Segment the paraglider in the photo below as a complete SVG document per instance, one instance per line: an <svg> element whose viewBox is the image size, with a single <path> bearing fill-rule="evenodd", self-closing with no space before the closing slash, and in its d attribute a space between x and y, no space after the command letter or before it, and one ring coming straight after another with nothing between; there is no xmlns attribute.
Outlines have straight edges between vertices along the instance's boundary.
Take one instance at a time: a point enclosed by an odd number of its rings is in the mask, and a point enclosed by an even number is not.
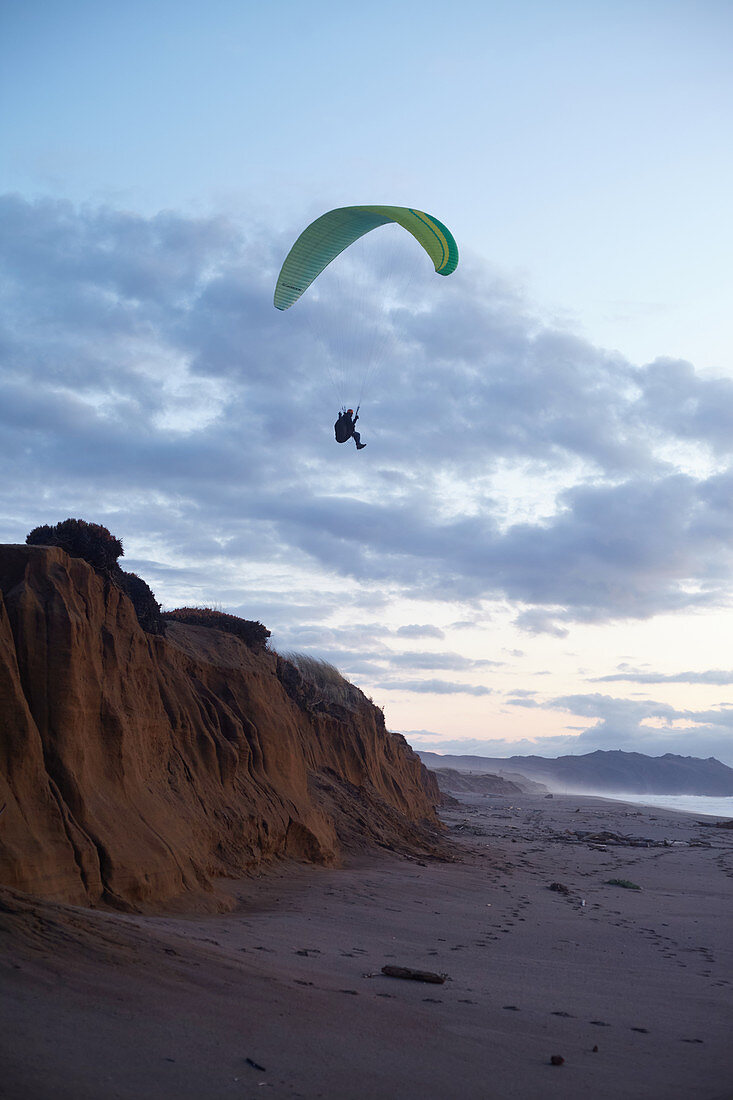
<svg viewBox="0 0 733 1100"><path fill-rule="evenodd" d="M283 312L293 306L330 263L357 240L378 227L390 223L396 223L409 232L422 247L433 263L436 273L448 277L458 266L458 248L450 230L436 218L420 210L395 206L370 205L339 208L327 212L308 225L292 246L281 268L274 293L274 306ZM335 425L336 440L342 443L353 437L358 450L365 448L355 428L358 412L352 420L353 412L343 406Z"/></svg>
<svg viewBox="0 0 733 1100"><path fill-rule="evenodd" d="M446 276L454 272L458 264L458 248L450 231L437 219L421 211L409 208L390 206L356 206L335 209L319 217L301 233L285 259L277 281L274 298L275 308L285 311L294 304L323 270L344 250L371 230L391 222L397 223L411 233L429 255L437 273Z"/></svg>
<svg viewBox="0 0 733 1100"><path fill-rule="evenodd" d="M367 443L362 443L360 435L356 430L355 425L359 418L358 413L358 407L355 415L352 409L346 409L342 408L336 421L334 426L336 442L343 443L347 442L350 438L354 438L357 450L363 449Z"/></svg>

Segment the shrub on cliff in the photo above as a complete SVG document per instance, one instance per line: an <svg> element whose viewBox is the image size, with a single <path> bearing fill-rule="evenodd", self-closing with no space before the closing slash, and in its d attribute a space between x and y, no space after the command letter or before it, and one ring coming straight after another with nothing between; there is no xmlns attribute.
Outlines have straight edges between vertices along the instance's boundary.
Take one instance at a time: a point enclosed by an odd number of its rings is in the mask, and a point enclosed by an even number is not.
<svg viewBox="0 0 733 1100"><path fill-rule="evenodd" d="M359 705L366 698L360 689L345 679L336 667L325 660L304 653L288 653L283 655L285 659L295 666L305 681L313 686L320 694L323 700L352 708Z"/></svg>
<svg viewBox="0 0 733 1100"><path fill-rule="evenodd" d="M147 633L165 635L165 625L161 612L161 607L147 583L135 573L120 570L114 580L130 599L133 604L139 623Z"/></svg>
<svg viewBox="0 0 733 1100"><path fill-rule="evenodd" d="M27 545L43 545L58 546L71 556L83 558L98 572L106 576L111 577L115 569L119 569L117 559L124 554L122 542L110 533L106 527L81 520L69 518L53 526L45 525L37 527L26 536Z"/></svg>
<svg viewBox="0 0 733 1100"><path fill-rule="evenodd" d="M31 531L26 538L27 545L58 546L71 556L81 558L89 563L97 573L113 582L130 598L141 626L146 632L154 634L165 634L165 626L160 613L160 607L147 583L134 573L123 571L116 560L124 554L122 542L110 533L106 527L78 519L70 518L55 525L42 525Z"/></svg>
<svg viewBox="0 0 733 1100"><path fill-rule="evenodd" d="M237 616L208 608L193 608L185 607L162 613L163 620L179 622L187 625L200 626L222 630L238 637L250 648L255 651L265 650L271 632L261 622L243 619Z"/></svg>

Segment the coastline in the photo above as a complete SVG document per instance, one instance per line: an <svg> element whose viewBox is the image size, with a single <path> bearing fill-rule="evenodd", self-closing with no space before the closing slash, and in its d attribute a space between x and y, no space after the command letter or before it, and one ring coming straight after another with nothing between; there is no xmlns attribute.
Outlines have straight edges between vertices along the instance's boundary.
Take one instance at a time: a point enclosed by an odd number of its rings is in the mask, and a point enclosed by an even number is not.
<svg viewBox="0 0 733 1100"><path fill-rule="evenodd" d="M641 794L625 792L598 795L606 801L618 801L638 807L665 810L702 817L733 819L733 796L726 797L689 795L671 795Z"/></svg>
<svg viewBox="0 0 733 1100"><path fill-rule="evenodd" d="M311 1098L476 1098L635 1100L724 1100L733 1093L733 1053L731 1049L733 842L732 832L698 826L691 816L589 795L464 796L440 813L455 847L455 863L385 854L360 858L341 870L279 864L260 877L220 883L237 905L227 914L120 915L37 902L7 890L0 893L0 928L8 948L1 961L0 1030L4 1071L0 1096L28 1098L210 1098L264 1095ZM449 975L443 985L384 977L383 965L407 966ZM611 878L640 885L641 891L607 883Z"/></svg>

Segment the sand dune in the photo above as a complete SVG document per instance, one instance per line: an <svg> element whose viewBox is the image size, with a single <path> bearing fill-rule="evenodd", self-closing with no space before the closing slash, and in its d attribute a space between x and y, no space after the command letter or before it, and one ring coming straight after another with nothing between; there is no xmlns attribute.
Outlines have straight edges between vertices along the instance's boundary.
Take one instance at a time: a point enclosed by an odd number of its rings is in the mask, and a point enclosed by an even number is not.
<svg viewBox="0 0 733 1100"><path fill-rule="evenodd" d="M5 1096L35 1098L288 1096L310 1098L595 1098L611 1100L722 1100L733 1095L732 995L733 991L733 839L729 831L701 828L689 817L585 797L468 797L443 813L456 855L455 863L382 854L336 869L282 865L261 875L227 883L236 908L227 914L110 914L39 902L6 890L0 920L4 942L0 1028ZM396 980L380 973L390 963L448 974L443 985ZM606 884L611 878L636 883L641 890Z"/></svg>

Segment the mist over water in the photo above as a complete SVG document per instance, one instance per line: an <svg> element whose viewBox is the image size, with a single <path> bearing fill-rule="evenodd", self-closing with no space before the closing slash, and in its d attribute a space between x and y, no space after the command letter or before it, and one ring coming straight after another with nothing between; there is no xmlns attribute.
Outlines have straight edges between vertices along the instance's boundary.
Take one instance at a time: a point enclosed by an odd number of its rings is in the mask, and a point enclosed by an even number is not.
<svg viewBox="0 0 733 1100"><path fill-rule="evenodd" d="M613 795L603 794L604 798L632 803L642 806L648 806L668 809L700 816L704 815L723 818L727 820L733 819L733 797L717 797L690 795L629 794L614 792Z"/></svg>

